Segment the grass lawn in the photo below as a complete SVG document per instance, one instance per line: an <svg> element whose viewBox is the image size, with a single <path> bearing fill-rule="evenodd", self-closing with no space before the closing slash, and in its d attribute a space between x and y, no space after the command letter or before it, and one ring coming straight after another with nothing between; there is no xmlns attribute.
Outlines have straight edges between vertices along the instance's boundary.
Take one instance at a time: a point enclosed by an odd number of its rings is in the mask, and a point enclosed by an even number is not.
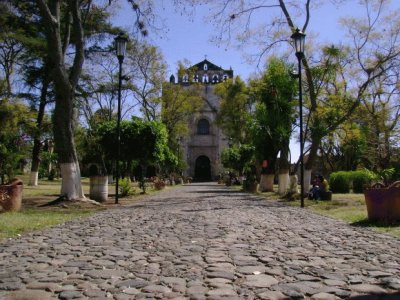
<svg viewBox="0 0 400 300"><path fill-rule="evenodd" d="M91 203L81 202L62 202L56 205L42 207L38 207L58 198L60 193L61 180L57 179L53 181L43 180L39 180L39 186L27 186L30 177L23 175L17 177L22 179L24 183L23 191L22 208L20 212L3 212L0 206L0 240L7 238L11 238L27 232L41 229L63 223L70 220L91 215L97 211L112 208L118 206L114 204L115 194L115 184L109 184L109 196L107 201L101 205L95 205ZM119 201L119 205L129 204L143 196L136 184L133 184L134 194L127 197L120 197ZM85 195L89 195L89 178L83 178L82 184ZM153 194L158 192L149 187L146 194Z"/></svg>
<svg viewBox="0 0 400 300"><path fill-rule="evenodd" d="M317 201L305 199L305 208L319 214L344 221L354 226L366 227L378 232L390 234L391 235L400 238L400 222L390 225L369 221L367 215L367 211L363 194L332 194L332 201ZM261 195L272 201L280 201L292 206L298 206L300 209L300 200L293 201L279 200L278 194L274 192L269 192L267 193L258 193Z"/></svg>

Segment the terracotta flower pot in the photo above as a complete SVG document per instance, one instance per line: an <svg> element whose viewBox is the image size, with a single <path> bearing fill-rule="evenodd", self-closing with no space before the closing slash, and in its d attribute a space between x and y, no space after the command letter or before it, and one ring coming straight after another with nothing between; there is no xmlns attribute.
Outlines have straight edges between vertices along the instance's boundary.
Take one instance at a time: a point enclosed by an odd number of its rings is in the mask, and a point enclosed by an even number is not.
<svg viewBox="0 0 400 300"><path fill-rule="evenodd" d="M368 215L369 220L381 221L387 223L393 222L400 221L400 181L397 181L388 187L384 187L383 184L376 184L370 188L366 189L364 192Z"/></svg>
<svg viewBox="0 0 400 300"><path fill-rule="evenodd" d="M19 211L21 208L22 200L23 184L22 180L15 178L9 184L0 186L0 204L6 212L7 211Z"/></svg>

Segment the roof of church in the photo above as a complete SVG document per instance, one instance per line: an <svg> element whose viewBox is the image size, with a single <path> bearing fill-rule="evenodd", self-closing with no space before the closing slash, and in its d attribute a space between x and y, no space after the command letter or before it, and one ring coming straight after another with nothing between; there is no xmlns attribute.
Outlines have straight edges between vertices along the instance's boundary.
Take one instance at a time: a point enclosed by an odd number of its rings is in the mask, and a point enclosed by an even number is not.
<svg viewBox="0 0 400 300"><path fill-rule="evenodd" d="M204 65L207 64L208 70L215 71L225 71L222 68L214 64L206 59L204 59L204 60L190 67L189 69L193 69L204 70Z"/></svg>

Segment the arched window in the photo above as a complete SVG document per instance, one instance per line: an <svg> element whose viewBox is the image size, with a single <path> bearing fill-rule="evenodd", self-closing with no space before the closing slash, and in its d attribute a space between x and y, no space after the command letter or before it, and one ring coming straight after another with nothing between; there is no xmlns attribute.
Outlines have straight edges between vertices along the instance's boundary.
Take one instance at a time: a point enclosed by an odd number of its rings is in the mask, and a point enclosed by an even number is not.
<svg viewBox="0 0 400 300"><path fill-rule="evenodd" d="M189 78L187 74L186 74L184 75L183 76L182 80L185 84L186 83L188 82L188 78Z"/></svg>
<svg viewBox="0 0 400 300"><path fill-rule="evenodd" d="M225 82L228 78L228 75L226 74L223 75L223 79Z"/></svg>
<svg viewBox="0 0 400 300"><path fill-rule="evenodd" d="M206 64L205 63L203 67L204 71L207 71L208 69L208 65Z"/></svg>
<svg viewBox="0 0 400 300"><path fill-rule="evenodd" d="M212 79L212 83L218 83L219 82L219 78L218 75L213 75Z"/></svg>
<svg viewBox="0 0 400 300"><path fill-rule="evenodd" d="M197 124L197 134L204 135L208 135L209 133L210 128L210 124L209 124L208 120L204 119L200 119Z"/></svg>
<svg viewBox="0 0 400 300"><path fill-rule="evenodd" d="M209 79L207 74L204 74L202 80L203 83L208 83Z"/></svg>
<svg viewBox="0 0 400 300"><path fill-rule="evenodd" d="M198 82L199 80L199 76L196 74L194 77L194 82Z"/></svg>

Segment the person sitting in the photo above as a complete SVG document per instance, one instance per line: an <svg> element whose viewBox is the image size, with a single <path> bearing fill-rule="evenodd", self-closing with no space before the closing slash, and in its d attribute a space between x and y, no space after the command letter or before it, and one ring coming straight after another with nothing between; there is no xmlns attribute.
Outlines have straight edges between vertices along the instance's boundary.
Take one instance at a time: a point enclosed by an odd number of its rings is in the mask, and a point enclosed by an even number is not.
<svg viewBox="0 0 400 300"><path fill-rule="evenodd" d="M326 192L329 191L329 184L327 180L321 175L320 176L319 174L318 179L320 183L320 189L322 192Z"/></svg>
<svg viewBox="0 0 400 300"><path fill-rule="evenodd" d="M309 192L308 199L311 200L319 200L320 184L319 177L317 176L315 176L312 183L312 186Z"/></svg>

